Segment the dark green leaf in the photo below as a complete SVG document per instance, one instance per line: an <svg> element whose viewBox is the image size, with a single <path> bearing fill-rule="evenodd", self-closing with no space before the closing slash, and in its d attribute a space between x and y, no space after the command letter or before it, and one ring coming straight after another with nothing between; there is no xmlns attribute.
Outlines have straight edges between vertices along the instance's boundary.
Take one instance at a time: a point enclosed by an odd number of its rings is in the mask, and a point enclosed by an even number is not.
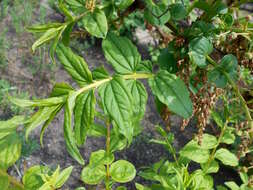
<svg viewBox="0 0 253 190"><path fill-rule="evenodd" d="M172 4L170 7L171 19L176 20L176 21L181 20L185 18L186 18L187 14L187 12L183 4L179 3L175 3L177 4Z"/></svg>
<svg viewBox="0 0 253 190"><path fill-rule="evenodd" d="M74 138L74 134L72 130L72 119L73 111L77 94L74 92L70 92L68 100L66 106L65 104L64 121L64 138L66 143L67 149L70 155L77 161L82 165L84 165L84 161L79 151L76 143L76 139Z"/></svg>
<svg viewBox="0 0 253 190"><path fill-rule="evenodd" d="M65 83L56 83L54 86L50 95L50 97L55 97L68 95L70 91L74 90L69 84Z"/></svg>
<svg viewBox="0 0 253 190"><path fill-rule="evenodd" d="M188 118L192 116L192 104L191 100L189 96L189 92L183 81L175 75L171 74L166 71L161 71L157 73L157 75L153 78L149 79L149 84L152 90L152 91L158 98L162 103L166 104L171 111L185 118Z"/></svg>
<svg viewBox="0 0 253 190"><path fill-rule="evenodd" d="M132 141L133 131L132 116L133 118L133 99L125 83L125 80L118 76L115 76L110 82L102 86L99 90L99 94L101 98L103 105L105 113L109 115L115 122L116 124L119 128L119 132L127 138L130 143Z"/></svg>
<svg viewBox="0 0 253 190"><path fill-rule="evenodd" d="M88 83L92 82L92 75L89 69L87 64L82 57L81 57L77 55L69 48L61 44L59 44L57 50L56 48L56 53L58 57L59 60L66 70L79 85L82 86Z"/></svg>
<svg viewBox="0 0 253 190"><path fill-rule="evenodd" d="M92 12L87 13L87 15L83 17L82 22L86 30L92 35L99 38L105 38L107 34L108 28L107 19L105 14L104 11L101 10L97 8Z"/></svg>
<svg viewBox="0 0 253 190"><path fill-rule="evenodd" d="M117 7L122 10L123 9L125 9L131 5L134 1L135 0L115 0L114 2Z"/></svg>
<svg viewBox="0 0 253 190"><path fill-rule="evenodd" d="M117 73L124 74L131 73L135 72L138 64L141 60L141 57L137 49L129 39L125 37L119 37L112 33L109 33L104 41L103 39L102 47L107 60L114 68Z"/></svg>
<svg viewBox="0 0 253 190"><path fill-rule="evenodd" d="M76 102L74 113L75 115L75 123L74 127L75 137L77 144L80 146L85 143L87 133L94 121L95 108L96 98L95 100L94 90L90 90L92 91L86 92L78 96Z"/></svg>

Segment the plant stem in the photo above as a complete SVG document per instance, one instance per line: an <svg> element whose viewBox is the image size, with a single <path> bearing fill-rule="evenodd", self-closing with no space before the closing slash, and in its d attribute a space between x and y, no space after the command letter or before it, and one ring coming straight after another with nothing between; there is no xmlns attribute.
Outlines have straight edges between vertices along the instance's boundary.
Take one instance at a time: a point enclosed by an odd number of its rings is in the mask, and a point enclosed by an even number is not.
<svg viewBox="0 0 253 190"><path fill-rule="evenodd" d="M14 185L14 186L19 188L24 189L24 188L23 184L22 184L13 177L11 176L6 172L0 169L0 176L7 176L10 183Z"/></svg>
<svg viewBox="0 0 253 190"><path fill-rule="evenodd" d="M108 159L110 155L110 123L109 118L106 122L107 131L106 144L106 155ZM110 174L109 167L110 169L110 164L106 164L106 190L110 190L109 183L110 178Z"/></svg>
<svg viewBox="0 0 253 190"><path fill-rule="evenodd" d="M204 169L204 173L206 173L208 168L209 168L209 167L211 163L214 159L214 158L217 148L221 142L223 136L225 131L226 131L227 127L227 121L226 121L223 128L222 129L218 139L217 144L213 150L208 160L207 164Z"/></svg>
<svg viewBox="0 0 253 190"><path fill-rule="evenodd" d="M237 86L228 74L227 72L221 69L220 70L225 76L232 87L236 95L239 99L242 105L242 107L245 113L247 119L249 123L250 132L249 132L251 139L251 143L253 140L253 121L251 116L250 111L247 105L247 103L241 94L240 91L239 87ZM218 64L209 56L206 56L207 60L214 66L217 67Z"/></svg>
<svg viewBox="0 0 253 190"><path fill-rule="evenodd" d="M108 78L97 81L95 81L92 83L86 86L85 86L77 91L77 94L80 94L84 92L98 87L112 80L113 79L112 77L108 77ZM127 75L122 75L122 78L126 80L132 79L136 80L137 79L144 79L151 78L155 75L148 73L135 73Z"/></svg>

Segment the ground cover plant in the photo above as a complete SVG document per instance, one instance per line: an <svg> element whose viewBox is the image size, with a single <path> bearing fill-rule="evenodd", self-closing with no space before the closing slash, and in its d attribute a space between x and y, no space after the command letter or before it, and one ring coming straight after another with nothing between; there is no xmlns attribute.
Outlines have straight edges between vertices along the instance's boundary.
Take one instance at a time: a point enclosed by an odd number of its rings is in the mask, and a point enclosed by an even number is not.
<svg viewBox="0 0 253 190"><path fill-rule="evenodd" d="M63 81L55 84L49 97L44 99L20 99L7 94L9 101L15 105L34 112L30 115L17 115L8 120L0 122L0 187L5 190L17 189L34 190L60 189L71 175L73 166L61 170L59 165L55 170L43 165L37 165L27 169L19 182L7 172L21 156L23 135L28 142L31 131L42 125L39 142L43 148L43 137L49 125L60 111L64 110L64 120L63 131L67 151L83 168L80 177L84 184L76 190L83 190L85 185L102 185L105 190L115 189L120 190L128 189L124 184L133 181L137 174L147 181L143 184L135 183L136 190L184 190L203 190L214 189L249 190L253 188L253 122L252 118L253 106L253 79L252 75L253 55L253 24L251 15L241 16L239 10L240 6L251 1L230 1L196 0L191 2L186 0L157 1L147 0L59 0L50 4L65 17L64 22L43 23L25 28L30 32L39 36L30 49L34 52L43 45L50 45L49 54L52 63L59 62L76 83L75 87ZM149 141L164 146L173 160L165 158L147 166L137 173L134 165L125 159L115 160L115 153L129 147L133 141L142 131L141 121L145 113L148 96L146 88L150 88L155 99L157 110L163 119L166 126L157 125L156 130L160 137ZM100 40L104 56L114 72L110 73L103 67L90 69L84 58L77 54L68 45L75 35L82 37L90 36ZM191 121L196 123L197 133L182 149L176 150L173 145L174 136L169 130L169 117L172 113L182 117L181 130L187 130L187 125ZM139 25L147 29L158 41L157 49L150 48L150 59L143 59L132 39L132 28ZM106 137L105 146L91 153L87 164L78 148L85 146L87 137ZM217 184L214 177L225 167L229 168L240 176L240 181L227 181L223 184Z"/></svg>

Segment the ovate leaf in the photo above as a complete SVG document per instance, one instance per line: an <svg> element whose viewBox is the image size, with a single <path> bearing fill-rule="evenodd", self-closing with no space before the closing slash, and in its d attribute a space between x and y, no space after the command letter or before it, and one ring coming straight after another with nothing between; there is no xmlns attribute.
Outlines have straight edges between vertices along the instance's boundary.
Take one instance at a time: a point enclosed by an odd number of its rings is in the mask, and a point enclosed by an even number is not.
<svg viewBox="0 0 253 190"><path fill-rule="evenodd" d="M99 89L99 94L101 98L103 105L105 113L109 115L115 122L116 124L119 128L119 132L127 138L130 143L132 141L133 131L132 119L133 115L133 100L132 96L127 88L125 80L118 76L115 76L111 81L103 86Z"/></svg>
<svg viewBox="0 0 253 190"><path fill-rule="evenodd" d="M70 91L74 90L69 84L65 83L56 83L54 86L50 95L50 97L53 97L64 96L68 95Z"/></svg>
<svg viewBox="0 0 253 190"><path fill-rule="evenodd" d="M226 183L224 184L232 190L240 190L240 188L235 182L231 181L227 182L224 182Z"/></svg>
<svg viewBox="0 0 253 190"><path fill-rule="evenodd" d="M85 29L92 35L99 38L105 38L107 34L108 28L107 19L105 15L104 11L101 10L97 8L92 12L90 12L85 16L83 17L82 22L83 24Z"/></svg>
<svg viewBox="0 0 253 190"><path fill-rule="evenodd" d="M81 164L83 165L84 163L84 161L79 151L76 143L76 139L74 138L74 134L72 130L72 119L73 111L77 94L74 93L76 92L70 92L68 100L66 106L65 104L64 121L64 138L66 143L67 149L70 155L77 161Z"/></svg>
<svg viewBox="0 0 253 190"><path fill-rule="evenodd" d="M96 166L103 164L101 165L111 164L114 160L114 156L111 152L108 157L106 151L102 150L97 150L99 151L92 152L91 156L90 157L89 165L92 167L98 167Z"/></svg>
<svg viewBox="0 0 253 190"><path fill-rule="evenodd" d="M118 160L111 165L110 169L110 173L113 180L120 183L125 183L131 181L135 178L136 172L134 165L127 161L123 160Z"/></svg>
<svg viewBox="0 0 253 190"><path fill-rule="evenodd" d="M88 83L92 82L92 75L89 69L87 64L82 57L79 56L74 53L69 47L65 47L63 44L59 44L57 50L56 48L56 53L60 62L63 66L64 68L72 77L80 86L82 86Z"/></svg>
<svg viewBox="0 0 253 190"><path fill-rule="evenodd" d="M187 12L183 4L179 3L175 3L177 4L172 4L170 7L171 19L175 20L179 21L177 20L181 20L183 19L187 16Z"/></svg>
<svg viewBox="0 0 253 190"><path fill-rule="evenodd" d="M208 161L209 157L209 151L206 149L201 148L200 144L199 146L198 143L198 142L194 140L192 140L183 147L180 152L180 156L185 157L198 163L206 163Z"/></svg>
<svg viewBox="0 0 253 190"><path fill-rule="evenodd" d="M192 40L191 41L189 45L189 56L192 62L199 66L200 67L205 67L207 64L206 59L206 55L208 55L213 51L213 47L211 41L204 37L198 37Z"/></svg>
<svg viewBox="0 0 253 190"><path fill-rule="evenodd" d="M95 108L96 98L95 100L94 90L91 90L91 91L84 93L78 96L76 102L74 113L75 113L75 123L74 128L75 136L77 143L79 146L83 144L84 144L87 134L87 133L94 121Z"/></svg>
<svg viewBox="0 0 253 190"><path fill-rule="evenodd" d="M18 135L15 132L11 134L0 140L0 169L2 169L6 170L16 162L19 158L21 154L21 141Z"/></svg>
<svg viewBox="0 0 253 190"><path fill-rule="evenodd" d="M218 144L217 138L215 136L208 134L204 134L202 139L201 148L206 149L211 149L215 148Z"/></svg>
<svg viewBox="0 0 253 190"><path fill-rule="evenodd" d="M141 61L141 57L137 49L129 39L125 37L119 37L112 33L108 34L106 39L102 41L102 46L105 56L107 60L114 68L117 73L123 74L132 73L136 71L137 64Z"/></svg>
<svg viewBox="0 0 253 190"><path fill-rule="evenodd" d="M219 165L217 161L213 160L212 162L211 160L211 164L210 162L208 166L207 163L209 162L202 164L201 165L201 166L203 170L206 169L206 174L211 173L217 173L219 170ZM207 169L205 168L208 167Z"/></svg>
<svg viewBox="0 0 253 190"><path fill-rule="evenodd" d="M22 181L26 190L30 190L39 189L44 183L43 178L42 180L41 175L43 175L48 174L49 170L49 168L45 166L41 166L37 165L35 166L34 166L25 171L25 173L22 179Z"/></svg>
<svg viewBox="0 0 253 190"><path fill-rule="evenodd" d="M104 165L100 165L94 168L92 168L92 167L88 165L89 166L84 167L81 174L81 179L84 183L92 185L94 185L98 184L105 178L106 174L105 166Z"/></svg>
<svg viewBox="0 0 253 190"><path fill-rule="evenodd" d="M233 166L237 166L238 164L238 158L232 153L228 150L223 148L220 148L215 154L215 158L219 160L225 165Z"/></svg>
<svg viewBox="0 0 253 190"><path fill-rule="evenodd" d="M232 80L236 81L238 76L237 69L238 64L237 62L237 58L233 55L229 54L229 55L224 56L220 62L214 69L209 72L208 73L208 80L211 82L215 83L216 86L220 88L224 88L227 84L228 81L226 75L230 75L229 76Z"/></svg>
<svg viewBox="0 0 253 190"><path fill-rule="evenodd" d="M157 73L157 75L153 78L149 79L149 84L151 88L154 95L156 95L161 102L167 105L170 110L175 113L185 118L188 118L192 116L192 111L193 109L191 100L189 96L190 95L188 90L183 81L175 75L171 74L166 71L161 71Z"/></svg>

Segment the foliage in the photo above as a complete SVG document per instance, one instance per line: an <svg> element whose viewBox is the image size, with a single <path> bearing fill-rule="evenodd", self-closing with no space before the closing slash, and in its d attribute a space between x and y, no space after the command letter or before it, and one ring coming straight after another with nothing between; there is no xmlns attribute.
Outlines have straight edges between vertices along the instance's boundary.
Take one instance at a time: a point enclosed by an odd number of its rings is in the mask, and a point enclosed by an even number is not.
<svg viewBox="0 0 253 190"><path fill-rule="evenodd" d="M152 181L152 185L148 187L136 183L136 189L162 189L166 190L183 189L214 189L213 174L218 172L220 167L229 167L239 170L243 184L239 185L231 181L224 183L229 189L252 189L252 180L250 176L252 169L252 163L243 162L252 157L253 127L252 114L252 68L248 63L252 62L252 24L249 17L241 18L232 16L241 3L237 1L231 4L220 1L161 1L155 2L151 0L140 1L128 0L107 1L83 0L71 0L65 1L59 0L56 4L57 8L65 17L64 22L44 23L29 27L27 30L40 36L31 47L33 52L43 45L50 43L49 54L54 64L55 56L79 87L75 88L66 83L56 83L49 97L44 99L27 100L9 97L12 103L23 108L36 108L35 112L30 117L16 116L0 123L0 163L1 181L5 189L9 189L9 184L21 189L59 189L70 176L72 166L60 172L59 166L54 172L45 166L35 166L27 170L21 183L15 180L5 171L19 159L22 150L20 139L17 134L17 128L22 124L27 140L34 129L42 125L40 141L43 147L43 136L50 123L63 108L64 120L63 131L67 151L83 168L80 179L86 184L95 185L103 183L107 190L112 189L116 183L126 183L132 181L137 174L135 166L127 160L115 160L114 153L129 146L133 140L142 130L141 121L145 112L148 94L142 80L147 80L153 95L156 100L158 111L164 118L168 118L168 113L173 113L183 118L182 130L193 117L197 118L198 134L194 137L178 152L173 146L173 134L168 133L161 127L156 127L162 139L152 139L151 142L163 145L173 157L174 161L163 159L152 166L138 173L144 179ZM160 44L164 51L157 51L158 57L154 60L143 60L137 48L129 38L119 35L117 29L124 24L124 18L138 11L142 14L140 18L145 20L147 29L151 31L157 30L160 35ZM76 26L88 35L101 39L103 52L108 63L113 69L113 73L109 73L103 66L90 70L86 61L69 47L72 32ZM84 145L88 136L95 137L105 136L106 141L105 150L98 150L92 153L86 166L79 148ZM247 55L247 64L239 53L219 41L225 36L233 44L240 43L239 36L244 45L242 48ZM217 127L213 133L207 133L205 129L211 116ZM239 73L237 68L247 67L251 73ZM192 162L198 163L198 168L193 171L188 170ZM218 100L223 108L214 105ZM199 15L195 13L196 8L202 11ZM217 186L216 189L227 189L222 186ZM127 189L120 185L117 189ZM217 56L220 51L221 55Z"/></svg>

